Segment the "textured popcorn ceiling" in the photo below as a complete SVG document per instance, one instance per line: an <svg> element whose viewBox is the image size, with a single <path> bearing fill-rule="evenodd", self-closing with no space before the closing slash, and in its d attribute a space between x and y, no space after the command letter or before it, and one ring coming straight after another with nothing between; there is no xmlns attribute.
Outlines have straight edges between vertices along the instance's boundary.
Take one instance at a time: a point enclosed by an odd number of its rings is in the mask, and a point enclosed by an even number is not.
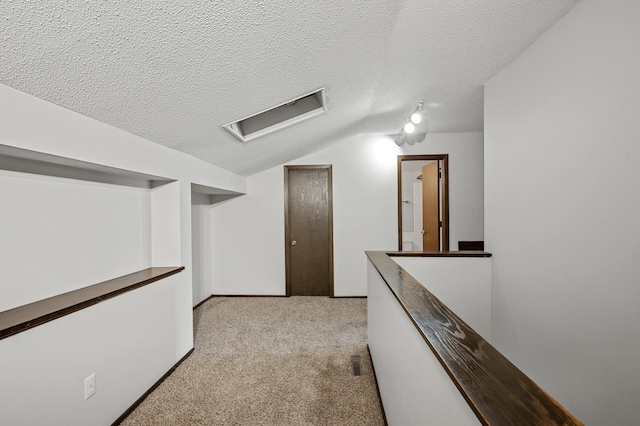
<svg viewBox="0 0 640 426"><path fill-rule="evenodd" d="M483 128L483 85L576 4L577 0L348 0L297 1L275 0L233 1L138 1L102 0L48 1L0 0L0 82L74 111L247 176L310 153L357 134L395 134L421 98L426 101L431 132L477 131ZM325 86L329 113L243 145L220 126L319 88Z"/></svg>

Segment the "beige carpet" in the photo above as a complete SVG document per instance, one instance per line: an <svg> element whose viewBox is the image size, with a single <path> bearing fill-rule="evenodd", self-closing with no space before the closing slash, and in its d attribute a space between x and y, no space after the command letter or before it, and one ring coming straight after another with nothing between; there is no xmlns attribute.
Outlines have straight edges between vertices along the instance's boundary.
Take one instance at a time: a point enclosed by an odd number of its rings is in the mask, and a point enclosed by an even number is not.
<svg viewBox="0 0 640 426"><path fill-rule="evenodd" d="M121 424L126 426L143 425L384 425L371 365L366 346L366 299L332 299L324 297L261 298L215 297L194 311L195 351ZM362 376L354 376L351 359L355 355L360 356Z"/></svg>

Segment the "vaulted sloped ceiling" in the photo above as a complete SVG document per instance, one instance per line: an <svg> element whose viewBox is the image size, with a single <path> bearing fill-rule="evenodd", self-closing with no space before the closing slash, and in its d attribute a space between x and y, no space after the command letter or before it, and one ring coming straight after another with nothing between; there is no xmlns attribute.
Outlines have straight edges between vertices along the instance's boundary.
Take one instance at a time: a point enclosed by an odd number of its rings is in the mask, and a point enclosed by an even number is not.
<svg viewBox="0 0 640 426"><path fill-rule="evenodd" d="M318 150L358 134L397 134L406 116L424 98L431 132L480 131L483 126L483 85L576 4L578 0L353 0L291 1L281 0L205 1L141 0L41 1L0 1L0 82L147 139L187 153L240 174L247 176ZM326 89L328 113L244 144L225 131L222 126L322 87Z"/></svg>

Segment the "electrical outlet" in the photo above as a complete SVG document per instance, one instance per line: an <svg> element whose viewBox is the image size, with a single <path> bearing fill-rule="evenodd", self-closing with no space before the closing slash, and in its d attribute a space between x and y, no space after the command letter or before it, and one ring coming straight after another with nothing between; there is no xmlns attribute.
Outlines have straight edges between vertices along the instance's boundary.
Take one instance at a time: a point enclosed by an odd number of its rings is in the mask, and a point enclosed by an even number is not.
<svg viewBox="0 0 640 426"><path fill-rule="evenodd" d="M96 393L96 374L94 373L84 379L84 389L85 401Z"/></svg>

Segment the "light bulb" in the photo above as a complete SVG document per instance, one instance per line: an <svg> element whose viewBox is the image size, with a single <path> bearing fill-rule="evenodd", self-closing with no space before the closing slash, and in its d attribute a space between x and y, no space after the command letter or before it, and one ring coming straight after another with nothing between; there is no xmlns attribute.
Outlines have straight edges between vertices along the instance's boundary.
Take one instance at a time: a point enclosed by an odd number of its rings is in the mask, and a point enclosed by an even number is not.
<svg viewBox="0 0 640 426"><path fill-rule="evenodd" d="M419 112L415 112L411 115L410 119L413 124L419 124L422 120L422 116Z"/></svg>
<svg viewBox="0 0 640 426"><path fill-rule="evenodd" d="M404 127L405 132L409 134L413 133L415 130L415 125L411 122L407 122Z"/></svg>

